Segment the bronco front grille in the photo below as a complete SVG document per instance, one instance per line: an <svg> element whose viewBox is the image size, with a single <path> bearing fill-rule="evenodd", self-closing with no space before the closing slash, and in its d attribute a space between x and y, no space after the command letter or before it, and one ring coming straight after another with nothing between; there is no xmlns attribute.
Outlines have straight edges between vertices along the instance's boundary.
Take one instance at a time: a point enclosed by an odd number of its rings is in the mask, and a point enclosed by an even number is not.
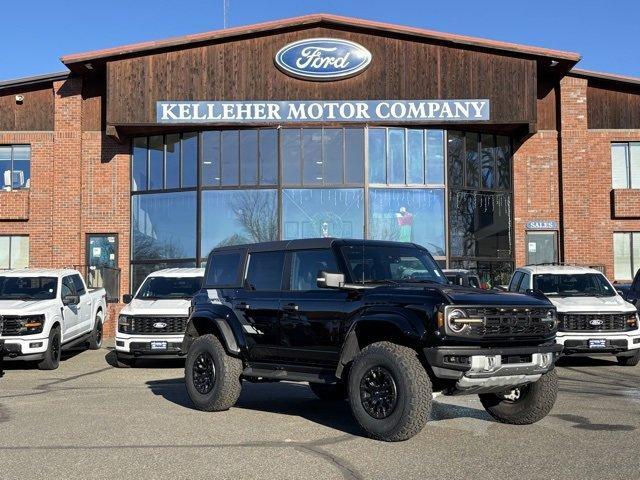
<svg viewBox="0 0 640 480"><path fill-rule="evenodd" d="M624 331L628 329L627 320L630 314L600 313L559 313L559 331L573 331L577 332L590 331Z"/></svg>
<svg viewBox="0 0 640 480"><path fill-rule="evenodd" d="M546 318L550 308L512 307L480 307L478 308L464 308L470 318L483 318L483 324L471 325L471 333L481 337L546 336L553 332L555 328L554 322Z"/></svg>
<svg viewBox="0 0 640 480"><path fill-rule="evenodd" d="M129 317L130 325L127 330L123 330L122 325L120 327L122 333L143 335L148 334L156 335L169 334L183 334L186 328L188 317L148 317L137 316L133 317Z"/></svg>

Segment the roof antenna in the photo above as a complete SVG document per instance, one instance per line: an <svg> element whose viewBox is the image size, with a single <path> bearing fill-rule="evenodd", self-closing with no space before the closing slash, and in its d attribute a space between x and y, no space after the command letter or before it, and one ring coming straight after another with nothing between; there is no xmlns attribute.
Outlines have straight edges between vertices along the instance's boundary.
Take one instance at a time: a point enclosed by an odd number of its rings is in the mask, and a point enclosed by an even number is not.
<svg viewBox="0 0 640 480"><path fill-rule="evenodd" d="M223 0L223 27L225 30L228 26L228 14L229 4L229 0Z"/></svg>

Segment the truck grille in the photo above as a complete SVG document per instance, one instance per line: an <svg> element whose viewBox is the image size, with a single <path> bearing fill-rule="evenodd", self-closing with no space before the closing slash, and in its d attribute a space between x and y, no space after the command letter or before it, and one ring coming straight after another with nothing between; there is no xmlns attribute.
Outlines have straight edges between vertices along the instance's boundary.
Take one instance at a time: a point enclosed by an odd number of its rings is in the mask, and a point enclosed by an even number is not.
<svg viewBox="0 0 640 480"><path fill-rule="evenodd" d="M484 321L482 325L475 325L471 327L472 333L481 337L546 336L553 332L555 328L554 322L547 320L547 313L550 308L506 307L483 307L481 308L466 308L465 310L470 317L481 317Z"/></svg>
<svg viewBox="0 0 640 480"><path fill-rule="evenodd" d="M135 334L179 334L184 333L187 325L188 317L140 317L130 317L131 325L127 331L122 333ZM158 324L165 324L166 326L162 327Z"/></svg>
<svg viewBox="0 0 640 480"><path fill-rule="evenodd" d="M19 317L3 316L2 336L15 336L19 335L19 332L21 328L22 323Z"/></svg>
<svg viewBox="0 0 640 480"><path fill-rule="evenodd" d="M563 314L559 313L559 331L575 331L579 332L586 331L623 331L627 330L627 323L628 313L622 314L607 314L591 313Z"/></svg>

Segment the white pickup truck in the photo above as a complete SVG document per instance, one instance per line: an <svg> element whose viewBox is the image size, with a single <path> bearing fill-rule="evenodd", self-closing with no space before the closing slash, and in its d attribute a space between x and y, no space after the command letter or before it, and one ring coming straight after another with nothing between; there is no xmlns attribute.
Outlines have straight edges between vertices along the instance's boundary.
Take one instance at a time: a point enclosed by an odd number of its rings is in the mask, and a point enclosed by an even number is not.
<svg viewBox="0 0 640 480"><path fill-rule="evenodd" d="M120 313L116 337L116 362L119 367L132 367L138 358L165 358L179 355L188 319L192 296L200 290L205 270L201 268L171 268L154 272L147 277L134 296L124 295L122 300L127 304Z"/></svg>
<svg viewBox="0 0 640 480"><path fill-rule="evenodd" d="M615 355L619 364L625 366L634 366L640 363L640 334L638 313L635 306L623 299L600 271L585 267L557 265L522 266L514 272L509 287L509 291L524 293L528 291L542 293L556 306L559 324L556 338L558 343L564 345L563 355Z"/></svg>
<svg viewBox="0 0 640 480"><path fill-rule="evenodd" d="M58 368L62 350L86 342L91 350L100 348L102 341L102 331L107 310L106 305L106 293L104 288L89 290L79 272L71 269L19 269L0 272L0 340L4 341L3 359L38 360L40 369L51 370Z"/></svg>

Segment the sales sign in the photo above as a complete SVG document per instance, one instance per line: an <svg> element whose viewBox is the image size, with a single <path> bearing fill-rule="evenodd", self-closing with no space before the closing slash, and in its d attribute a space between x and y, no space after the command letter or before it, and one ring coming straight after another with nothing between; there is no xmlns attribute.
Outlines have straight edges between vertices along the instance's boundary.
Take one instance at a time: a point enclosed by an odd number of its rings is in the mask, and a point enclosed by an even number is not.
<svg viewBox="0 0 640 480"><path fill-rule="evenodd" d="M558 230L558 225L556 221L545 220L547 221L531 221L527 222L526 227L527 230Z"/></svg>
<svg viewBox="0 0 640 480"><path fill-rule="evenodd" d="M187 124L192 123L258 123L273 122L277 123L324 122L358 122L362 123L375 122L453 122L486 121L490 120L490 101L486 99L465 99L461 100L360 100L338 101L158 101L156 105L157 123Z"/></svg>

